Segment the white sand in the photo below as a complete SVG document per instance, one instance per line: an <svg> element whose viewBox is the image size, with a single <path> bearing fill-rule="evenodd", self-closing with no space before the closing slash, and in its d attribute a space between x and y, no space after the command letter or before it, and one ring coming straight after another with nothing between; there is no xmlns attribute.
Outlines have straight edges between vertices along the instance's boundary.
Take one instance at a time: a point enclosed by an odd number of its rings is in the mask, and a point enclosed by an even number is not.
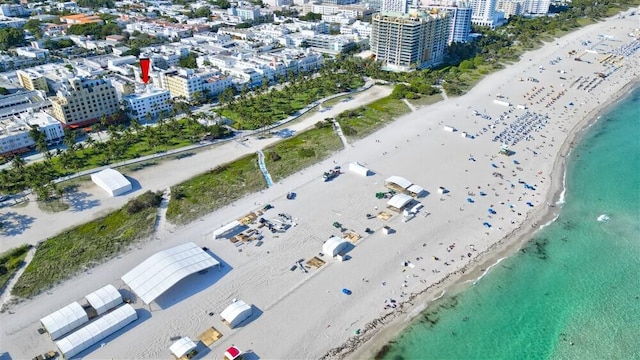
<svg viewBox="0 0 640 360"><path fill-rule="evenodd" d="M14 358L28 358L55 347L46 335L37 335L38 319L110 282L126 290L119 277L155 252L189 240L211 249L225 265L220 272L212 271L205 275L193 275L172 288L149 307L136 303L141 319L84 354L94 358L168 358L171 336L189 336L193 339L212 325L225 334L203 358L221 358L224 349L232 343L245 350L252 350L256 358L320 358L335 347L332 357L342 357L365 340L374 338L353 357L369 357L376 346L398 330L397 324L405 321L427 304L425 300L441 293L435 287L394 311L384 308L384 300L391 298L399 303L448 277L449 286L459 271L509 252L507 247L532 229L531 223L549 213L548 203L561 184L562 160L569 147L568 141L606 102L618 97L626 84L638 81L640 53L619 63L624 65L590 92L569 86L580 76L596 79L595 73L605 69L597 60L603 55L589 54L580 57L593 63L577 62L567 56L567 51L583 49L582 40L596 41L599 34L614 35L618 41L599 45L617 47L631 40L626 34L639 25L636 17L591 25L525 56L523 61L484 79L469 94L412 112L382 130L261 193L252 194L189 225L159 233L159 237L40 296L12 308L13 314L0 314L3 348ZM507 109L492 102L500 92L513 104L524 103L523 95L535 87L545 89L531 101L530 111L549 116L549 123L531 139L511 147L516 152L511 158L497 155L499 144L490 140L505 127L502 123L482 134L489 121L472 115L474 109L496 118ZM279 213L290 213L299 225L276 238L264 231L265 239L261 248L248 243L237 248L227 240L212 240L211 232L222 225L268 203L276 207L264 215L271 220ZM417 217L404 224L396 213L389 221L365 219L365 214L384 210L386 200L377 200L374 193L385 190L383 180L390 175L403 176L431 192L421 200L425 207ZM325 258L327 264L306 274L288 269L299 259L310 259L321 251L323 241L339 232L331 225L335 220L363 235L367 226L377 231L358 242L345 263ZM234 297L256 306L261 314L233 331L221 323L218 315ZM141 183L152 182L150 175L173 164L181 170L197 166L196 156L139 171ZM345 170L352 160L368 165L377 175L364 178ZM321 173L339 163L346 172L327 184L320 179ZM472 140L443 130L444 124L472 134L481 134ZM181 174L163 172L164 188L182 179ZM219 150L215 156L229 161L237 149ZM544 106L563 89L567 92L549 108ZM398 232L383 236L381 226L389 225ZM451 192L443 197L437 194L437 186L445 186ZM285 200L284 193L294 190L299 196L294 200ZM537 188L533 191L524 189L520 179ZM514 109L507 123L525 111ZM538 83L516 81L520 78L535 77ZM559 55L563 60L554 66L548 63ZM350 297L341 293L342 287L354 291ZM474 204L467 203L468 192L473 192ZM410 261L415 267L402 267L403 261ZM491 230L482 226L484 221L492 223ZM486 212L492 204L497 215ZM522 226L521 230L504 239L506 235ZM354 338L356 329L367 330ZM504 179L491 175L499 171Z"/></svg>

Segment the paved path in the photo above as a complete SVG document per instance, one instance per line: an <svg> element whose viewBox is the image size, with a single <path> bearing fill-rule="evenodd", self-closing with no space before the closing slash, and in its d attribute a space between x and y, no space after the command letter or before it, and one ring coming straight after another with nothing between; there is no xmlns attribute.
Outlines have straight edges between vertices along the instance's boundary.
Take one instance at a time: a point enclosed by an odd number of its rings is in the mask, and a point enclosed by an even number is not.
<svg viewBox="0 0 640 360"><path fill-rule="evenodd" d="M262 150L257 150L258 156L258 161L260 169L262 172L266 182L268 188L273 186L273 182L271 177L266 167L266 165L264 161L264 154Z"/></svg>
<svg viewBox="0 0 640 360"><path fill-rule="evenodd" d="M417 110L417 108L406 99L403 99L404 103L409 107L412 112L418 111Z"/></svg>
<svg viewBox="0 0 640 360"><path fill-rule="evenodd" d="M332 122L334 126L334 130L335 130L337 135L338 135L342 142L344 147L347 148L349 145L348 141L343 132L339 123L339 122L334 119L333 118Z"/></svg>
<svg viewBox="0 0 640 360"><path fill-rule="evenodd" d="M0 295L0 303L3 307L12 297L10 294L12 289L25 270L27 266L33 258L36 251L36 247L32 247L27 253L23 264L21 267L14 275L10 280Z"/></svg>

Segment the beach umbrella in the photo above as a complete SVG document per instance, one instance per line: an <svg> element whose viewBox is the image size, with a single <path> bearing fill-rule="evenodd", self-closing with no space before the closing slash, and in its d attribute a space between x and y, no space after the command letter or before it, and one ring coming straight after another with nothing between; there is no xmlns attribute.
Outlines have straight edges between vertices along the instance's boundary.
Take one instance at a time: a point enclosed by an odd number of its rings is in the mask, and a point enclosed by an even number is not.
<svg viewBox="0 0 640 360"><path fill-rule="evenodd" d="M527 202L526 204L531 207L535 206L530 202Z"/></svg>
<svg viewBox="0 0 640 360"><path fill-rule="evenodd" d="M483 192L480 192L479 195L482 196L486 196L487 194Z"/></svg>
<svg viewBox="0 0 640 360"><path fill-rule="evenodd" d="M352 293L352 291L346 288L343 288L342 291L343 294L347 295L351 295Z"/></svg>
<svg viewBox="0 0 640 360"><path fill-rule="evenodd" d="M471 198L467 198L467 202L470 203L474 203L474 200Z"/></svg>
<svg viewBox="0 0 640 360"><path fill-rule="evenodd" d="M491 224L487 222L484 222L483 225L488 228L491 228Z"/></svg>
<svg viewBox="0 0 640 360"><path fill-rule="evenodd" d="M490 208L489 207L488 212L492 214L496 214L496 211L494 209Z"/></svg>

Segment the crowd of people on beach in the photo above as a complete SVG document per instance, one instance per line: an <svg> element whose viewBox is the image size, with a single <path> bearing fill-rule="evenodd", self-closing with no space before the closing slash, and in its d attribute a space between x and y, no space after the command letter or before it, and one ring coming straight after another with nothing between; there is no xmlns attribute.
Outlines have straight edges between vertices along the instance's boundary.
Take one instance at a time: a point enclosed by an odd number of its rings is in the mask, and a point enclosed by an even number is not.
<svg viewBox="0 0 640 360"><path fill-rule="evenodd" d="M548 116L528 111L526 113L518 117L501 132L494 137L493 142L499 142L512 146L523 140L533 140L532 132L539 132L548 124L549 118Z"/></svg>

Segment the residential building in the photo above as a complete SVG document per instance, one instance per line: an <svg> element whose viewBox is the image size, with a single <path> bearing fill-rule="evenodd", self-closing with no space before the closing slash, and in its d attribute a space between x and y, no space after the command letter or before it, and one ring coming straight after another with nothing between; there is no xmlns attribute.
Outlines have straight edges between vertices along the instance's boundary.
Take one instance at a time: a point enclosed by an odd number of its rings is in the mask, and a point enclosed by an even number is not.
<svg viewBox="0 0 640 360"><path fill-rule="evenodd" d="M471 8L473 9L472 20L472 24L485 27L494 28L498 26L501 22L503 18L503 13L496 10L497 0L471 0Z"/></svg>
<svg viewBox="0 0 640 360"><path fill-rule="evenodd" d="M8 154L24 152L35 146L35 142L29 134L32 126L38 126L40 131L44 133L47 143L51 144L60 142L64 135L63 129L61 123L51 116L43 112L38 112L34 113L26 113L21 116L8 119L0 120L0 154Z"/></svg>
<svg viewBox="0 0 640 360"><path fill-rule="evenodd" d="M222 75L217 72L203 73L199 74L190 69L182 69L175 71L170 71L160 75L160 79L159 83L170 92L172 98L180 97L192 102L199 96L203 96L207 93L212 97L223 91L224 89L233 85L231 78Z"/></svg>
<svg viewBox="0 0 640 360"><path fill-rule="evenodd" d="M29 47L20 47L15 49L16 55L28 58L44 60L48 58L49 52L49 50L45 49L41 49L28 46Z"/></svg>
<svg viewBox="0 0 640 360"><path fill-rule="evenodd" d="M126 95L122 97L128 115L130 119L134 119L140 122L144 122L149 118L157 118L160 113L164 113L168 114L174 105L171 100L170 91L156 88L149 84L143 92Z"/></svg>
<svg viewBox="0 0 640 360"><path fill-rule="evenodd" d="M534 15L547 15L551 2L550 0L524 0L524 13Z"/></svg>
<svg viewBox="0 0 640 360"><path fill-rule="evenodd" d="M66 127L78 127L88 125L100 121L102 116L112 117L118 113L119 109L119 103L115 88L111 84L109 80L101 79L73 78L65 82L62 87L57 93L57 96L52 98L53 116L59 120Z"/></svg>
<svg viewBox="0 0 640 360"><path fill-rule="evenodd" d="M247 8L241 7L237 8L233 7L228 9L228 14L232 16L237 16L244 21L252 22L260 18L261 16L259 8Z"/></svg>
<svg viewBox="0 0 640 360"><path fill-rule="evenodd" d="M23 18L9 17L1 17L0 20L0 28L7 28L9 27L18 29L23 28L27 21L27 20Z"/></svg>
<svg viewBox="0 0 640 360"><path fill-rule="evenodd" d="M449 22L449 14L444 11L433 14L428 14L424 12L416 12L408 15L398 16L392 16L381 14L373 15L370 45L371 51L376 55L377 59L384 62L387 68L398 70L410 70L416 68L424 68L438 64L443 61L449 36L448 32Z"/></svg>
<svg viewBox="0 0 640 360"><path fill-rule="evenodd" d="M45 93L42 91L22 91L0 97L0 120L22 115L20 114L31 112L31 113L46 109L51 107L51 102L46 97Z"/></svg>
<svg viewBox="0 0 640 360"><path fill-rule="evenodd" d="M524 0L498 0L496 8L504 13L504 17L507 19L513 16L519 15L523 15L524 11Z"/></svg>
<svg viewBox="0 0 640 360"><path fill-rule="evenodd" d="M357 3L357 0L321 0L322 4L331 5L346 5L353 4Z"/></svg>
<svg viewBox="0 0 640 360"><path fill-rule="evenodd" d="M454 42L466 42L471 31L471 23L473 11L469 2L467 1L457 1L459 2L449 5L427 5L425 8L429 11L447 11L450 17L449 26L449 34L448 43L450 44Z"/></svg>
<svg viewBox="0 0 640 360"><path fill-rule="evenodd" d="M80 14L73 14L75 15L60 16L60 21L64 22L70 25L88 24L89 23L104 24L103 20L99 17L94 15Z"/></svg>
<svg viewBox="0 0 640 360"><path fill-rule="evenodd" d="M49 90L46 77L41 73L35 70L31 69L27 69L23 70L17 70L16 73L19 82L22 87L28 90L43 90L46 94Z"/></svg>
<svg viewBox="0 0 640 360"><path fill-rule="evenodd" d="M381 9L381 13L386 14L392 14L396 15L403 14L407 14L409 10L409 0L382 0Z"/></svg>
<svg viewBox="0 0 640 360"><path fill-rule="evenodd" d="M30 12L29 10L24 8L22 5L18 4L3 4L1 5L0 6L0 15L6 17L24 17L29 16Z"/></svg>

